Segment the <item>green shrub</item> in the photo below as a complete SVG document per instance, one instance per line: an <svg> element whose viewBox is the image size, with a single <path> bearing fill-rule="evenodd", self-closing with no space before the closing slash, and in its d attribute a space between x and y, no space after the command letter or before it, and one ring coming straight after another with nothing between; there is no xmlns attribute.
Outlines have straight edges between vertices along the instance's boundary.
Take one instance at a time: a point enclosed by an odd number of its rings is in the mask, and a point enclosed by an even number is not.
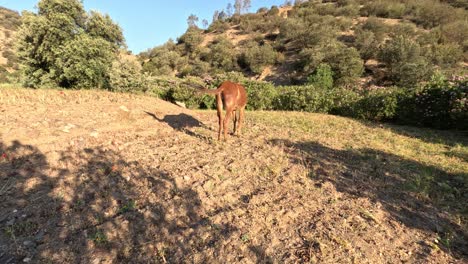
<svg viewBox="0 0 468 264"><path fill-rule="evenodd" d="M210 25L208 29L206 30L209 32L223 33L229 29L230 28L230 24L228 22L221 20L217 20L210 24Z"/></svg>
<svg viewBox="0 0 468 264"><path fill-rule="evenodd" d="M354 44L360 55L364 60L369 60L367 59L375 58L378 52L379 48L379 41L377 41L374 33L370 31L359 29L357 29L355 33L355 40Z"/></svg>
<svg viewBox="0 0 468 264"><path fill-rule="evenodd" d="M265 82L250 81L242 82L246 89L248 94L248 98L247 109L250 110L274 110L274 105L273 103L277 96L277 88L273 84Z"/></svg>
<svg viewBox="0 0 468 264"><path fill-rule="evenodd" d="M110 71L110 87L112 91L127 92L146 91L146 82L144 76L141 72L142 67L138 61L133 57L123 53L121 53L119 57L113 62Z"/></svg>
<svg viewBox="0 0 468 264"><path fill-rule="evenodd" d="M190 54L195 52L199 46L203 41L203 39L202 30L199 29L195 27L189 27L185 33L181 36L178 39L178 44L183 44L184 49L186 53Z"/></svg>
<svg viewBox="0 0 468 264"><path fill-rule="evenodd" d="M334 102L334 96L333 98L334 91L328 89L318 88L311 85L305 86L291 86L279 87L278 91L278 95L274 103L276 110L299 111L327 113L333 108Z"/></svg>
<svg viewBox="0 0 468 264"><path fill-rule="evenodd" d="M436 44L430 47L426 56L430 58L433 63L440 66L449 67L454 65L459 62L463 60L463 50L458 44L454 43L450 43L446 44Z"/></svg>
<svg viewBox="0 0 468 264"><path fill-rule="evenodd" d="M237 56L234 45L230 41L230 40L224 37L219 37L209 46L210 50L206 57L206 61L211 64L211 66L214 70L229 71L238 69Z"/></svg>
<svg viewBox="0 0 468 264"><path fill-rule="evenodd" d="M278 7L274 5L274 6L271 7L267 14L270 16L275 16L279 14L279 9Z"/></svg>
<svg viewBox="0 0 468 264"><path fill-rule="evenodd" d="M320 87L326 89L331 89L333 86L333 72L331 68L328 64L320 64L317 68L312 75L309 76L307 82L309 82L307 83L316 87Z"/></svg>
<svg viewBox="0 0 468 264"><path fill-rule="evenodd" d="M398 106L398 100L401 90L394 88L383 88L375 90L368 91L357 101L350 107L350 111L342 113L345 115L349 115L353 117L362 119L378 121L386 121L395 119Z"/></svg>
<svg viewBox="0 0 468 264"><path fill-rule="evenodd" d="M426 28L432 28L438 26L443 25L459 20L463 20L466 18L466 14L464 10L455 8L447 4L438 1L428 0L413 0L408 2L408 6L410 10L410 17L416 24L421 25Z"/></svg>
<svg viewBox="0 0 468 264"><path fill-rule="evenodd" d="M360 13L364 16L374 16L386 18L402 18L405 13L407 8L405 4L396 2L378 0L380 1L370 1L364 5Z"/></svg>
<svg viewBox="0 0 468 264"><path fill-rule="evenodd" d="M430 127L441 129L455 129L468 130L468 79L451 82L440 78L434 79L428 84L422 88L413 91L407 92L406 96L402 97L399 102L399 106L397 115L399 123Z"/></svg>
<svg viewBox="0 0 468 264"><path fill-rule="evenodd" d="M428 79L432 71L432 68L423 56L421 56L421 48L418 43L409 38L402 36L398 36L386 42L381 49L379 55L379 59L386 64L389 72L388 75L393 82L401 87L410 87Z"/></svg>
<svg viewBox="0 0 468 264"><path fill-rule="evenodd" d="M240 59L240 62L254 73L258 74L262 72L266 66L271 65L275 63L277 57L277 53L269 44L259 45L255 42L251 42L246 45L247 46L244 51Z"/></svg>

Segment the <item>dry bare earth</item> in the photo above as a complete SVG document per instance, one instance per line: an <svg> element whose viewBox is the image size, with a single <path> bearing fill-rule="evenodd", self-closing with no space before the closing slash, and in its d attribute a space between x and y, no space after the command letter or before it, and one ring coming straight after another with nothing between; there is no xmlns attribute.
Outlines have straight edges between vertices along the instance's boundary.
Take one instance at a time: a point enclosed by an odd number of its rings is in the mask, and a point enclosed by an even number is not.
<svg viewBox="0 0 468 264"><path fill-rule="evenodd" d="M453 132L441 132L393 126L380 126L328 115L295 113L248 112L244 137L232 137L225 143L216 142L216 117L213 111L189 111L151 97L91 91L0 89L0 200L0 263L160 263L390 263L465 263L468 259L466 216L466 179L468 171L468 148L466 138ZM431 191L432 181L460 190L462 194L454 197Z"/></svg>

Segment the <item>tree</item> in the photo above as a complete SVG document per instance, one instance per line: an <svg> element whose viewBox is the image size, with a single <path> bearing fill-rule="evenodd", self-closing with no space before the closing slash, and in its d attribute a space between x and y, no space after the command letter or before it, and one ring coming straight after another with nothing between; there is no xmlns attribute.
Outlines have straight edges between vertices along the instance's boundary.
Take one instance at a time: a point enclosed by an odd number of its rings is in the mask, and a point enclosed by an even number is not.
<svg viewBox="0 0 468 264"><path fill-rule="evenodd" d="M233 13L233 7L231 3L228 3L226 10L227 14L228 17L232 17Z"/></svg>
<svg viewBox="0 0 468 264"><path fill-rule="evenodd" d="M17 54L23 66L22 71L22 78L25 86L36 87L46 85L68 87L106 87L108 83L108 71L115 56L117 48L124 45L124 39L120 27L112 22L109 16L104 16L96 12L92 12L87 15L80 0L63 1L59 0L41 0L38 4L38 13L24 12L22 18L22 24L17 35Z"/></svg>
<svg viewBox="0 0 468 264"><path fill-rule="evenodd" d="M196 51L199 46L203 41L203 37L199 29L195 27L189 27L185 33L180 37L178 39L178 44L183 44L184 51L188 54L192 54Z"/></svg>
<svg viewBox="0 0 468 264"><path fill-rule="evenodd" d="M385 63L389 71L390 78L397 84L404 87L413 86L422 81L426 80L430 75L432 70L426 59L421 54L421 46L410 38L403 36L396 36L396 37L386 42L383 46L379 54L379 60Z"/></svg>
<svg viewBox="0 0 468 264"><path fill-rule="evenodd" d="M242 0L235 0L234 6L235 14L241 14L242 9L243 5L243 4Z"/></svg>
<svg viewBox="0 0 468 264"><path fill-rule="evenodd" d="M238 68L235 47L227 38L223 37L218 37L209 47L211 51L207 55L207 60L211 65L215 69L225 71L230 71L234 70Z"/></svg>
<svg viewBox="0 0 468 264"><path fill-rule="evenodd" d="M214 11L216 12L214 12L212 21L213 23L219 20L219 13L221 13L217 10Z"/></svg>
<svg viewBox="0 0 468 264"><path fill-rule="evenodd" d="M241 61L246 66L254 73L258 74L262 72L266 66L274 64L277 58L277 54L275 50L268 44L266 44L261 46L253 41L249 43L248 42L247 46L242 55Z"/></svg>
<svg viewBox="0 0 468 264"><path fill-rule="evenodd" d="M144 75L141 74L142 67L135 57L127 54L122 50L117 58L117 59L113 61L112 66L110 72L110 85L113 91L128 92L134 91L143 90L144 86Z"/></svg>
<svg viewBox="0 0 468 264"><path fill-rule="evenodd" d="M227 15L223 9L219 14L218 19L219 20L224 21L228 18Z"/></svg>
<svg viewBox="0 0 468 264"><path fill-rule="evenodd" d="M206 19L203 19L202 22L203 28L207 29L206 28L208 27L209 23Z"/></svg>
<svg viewBox="0 0 468 264"><path fill-rule="evenodd" d="M108 74L114 58L111 43L101 38L94 38L88 34L80 34L72 40L67 42L61 49L57 55L56 65L61 71L58 77L59 85L65 87L87 88L91 88L95 87L100 88L108 88Z"/></svg>
<svg viewBox="0 0 468 264"><path fill-rule="evenodd" d="M251 6L251 0L243 0L242 6L242 10L246 13L250 10Z"/></svg>
<svg viewBox="0 0 468 264"><path fill-rule="evenodd" d="M123 35L122 30L118 25L114 23L108 14L103 15L100 13L95 11L91 11L88 20L86 24L86 29L89 35L96 37L100 37L113 44L114 48L118 49L125 44L125 40Z"/></svg>
<svg viewBox="0 0 468 264"><path fill-rule="evenodd" d="M187 21L188 25L189 28L193 27L197 27L197 23L199 20L199 19L196 15L192 14L188 17Z"/></svg>

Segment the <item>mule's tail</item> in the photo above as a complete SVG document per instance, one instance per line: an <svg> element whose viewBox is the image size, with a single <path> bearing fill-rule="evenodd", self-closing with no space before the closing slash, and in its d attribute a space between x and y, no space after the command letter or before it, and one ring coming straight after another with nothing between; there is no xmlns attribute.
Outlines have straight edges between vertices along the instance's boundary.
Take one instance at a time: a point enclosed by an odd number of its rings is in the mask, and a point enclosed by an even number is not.
<svg viewBox="0 0 468 264"><path fill-rule="evenodd" d="M197 92L199 94L208 94L217 95L221 93L224 89L224 86L222 86L214 90L210 89L203 88L199 88Z"/></svg>

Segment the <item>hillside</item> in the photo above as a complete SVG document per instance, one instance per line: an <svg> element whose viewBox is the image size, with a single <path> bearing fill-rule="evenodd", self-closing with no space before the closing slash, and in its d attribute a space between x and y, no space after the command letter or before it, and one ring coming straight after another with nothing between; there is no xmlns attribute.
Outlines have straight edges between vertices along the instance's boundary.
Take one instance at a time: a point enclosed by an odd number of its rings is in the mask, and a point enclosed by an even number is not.
<svg viewBox="0 0 468 264"><path fill-rule="evenodd" d="M11 73L18 69L18 61L14 51L13 43L14 37L18 28L20 24L20 15L15 11L0 7L0 82L6 82L8 73Z"/></svg>
<svg viewBox="0 0 468 264"><path fill-rule="evenodd" d="M118 262L147 263L304 263L311 262L334 263L465 263L468 259L467 230L468 142L463 134L389 125L378 125L330 115L289 112L247 112L244 135L219 142L215 140L217 121L215 112L186 110L152 97L96 91L75 91L12 89L2 88L0 92L0 200L0 263L114 263Z"/></svg>
<svg viewBox="0 0 468 264"><path fill-rule="evenodd" d="M418 82L427 80L433 72L440 71L448 75L465 75L468 71L468 47L466 42L468 27L466 20L468 13L458 1L441 2L433 0L415 1L388 0L375 2L369 1L347 0L349 1L308 1L292 6L261 8L256 12L224 18L216 20L206 29L191 27L174 42L170 42L140 54L145 71L153 75L169 75L181 77L188 75L201 76L233 71L240 72L250 79L286 85L303 84L320 64L329 64L333 71L336 85L344 86L411 86ZM414 78L405 75L405 71L413 73Z"/></svg>

